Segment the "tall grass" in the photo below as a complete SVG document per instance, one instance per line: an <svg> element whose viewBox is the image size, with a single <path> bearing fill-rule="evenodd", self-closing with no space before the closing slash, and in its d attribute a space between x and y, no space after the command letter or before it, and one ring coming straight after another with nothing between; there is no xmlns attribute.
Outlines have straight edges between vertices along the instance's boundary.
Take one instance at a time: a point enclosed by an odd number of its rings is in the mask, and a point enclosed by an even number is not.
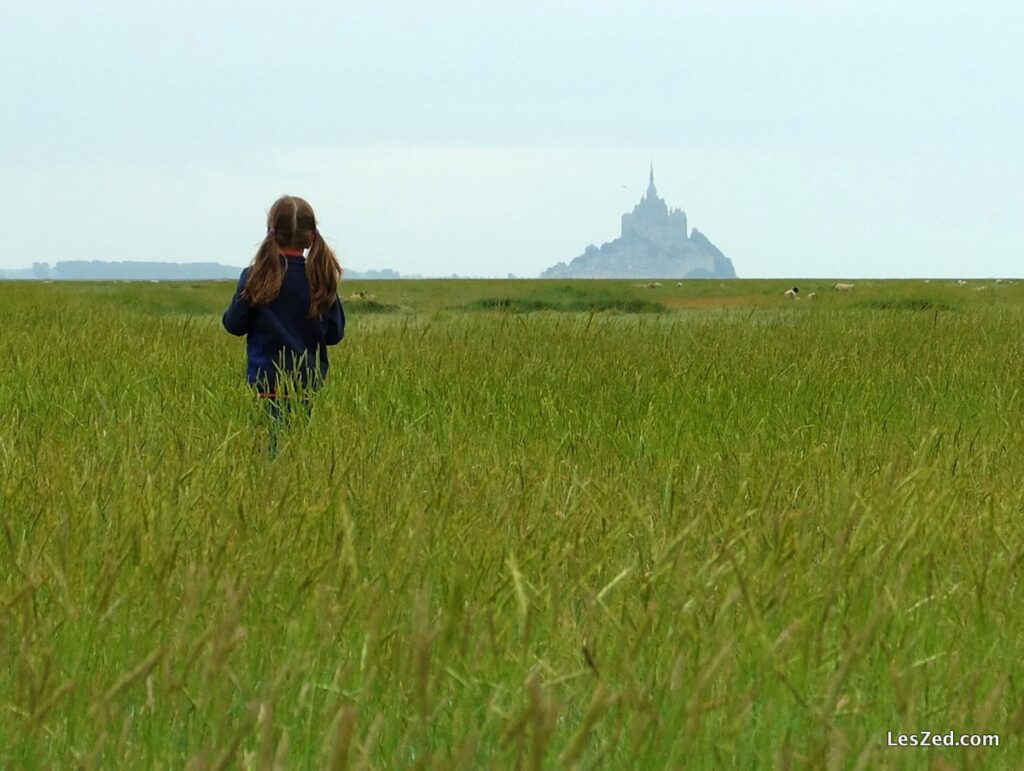
<svg viewBox="0 0 1024 771"><path fill-rule="evenodd" d="M1020 768L1024 670L1015 652L1024 633L1017 588L1024 554L1021 409L1022 307L1008 294L995 304L972 294L943 312L906 313L844 297L723 311L648 314L463 312L449 309L487 296L529 296L521 284L451 290L409 285L374 292L406 310L351 318L349 339L332 352L332 372L308 419L293 422L275 459L268 456L261 413L242 384L243 346L221 331L215 311L230 297L230 286L0 287L0 348L8 364L0 375L0 767L379 768L436 767L803 768ZM886 734L922 730L1000 733L999 749L889 749ZM914 296L913 288L884 286L870 297Z"/></svg>

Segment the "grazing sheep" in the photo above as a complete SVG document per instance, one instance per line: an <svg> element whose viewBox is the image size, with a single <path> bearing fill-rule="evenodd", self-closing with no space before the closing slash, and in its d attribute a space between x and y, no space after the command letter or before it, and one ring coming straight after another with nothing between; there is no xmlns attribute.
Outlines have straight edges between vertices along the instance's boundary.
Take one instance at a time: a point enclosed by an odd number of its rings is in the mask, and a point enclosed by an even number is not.
<svg viewBox="0 0 1024 771"><path fill-rule="evenodd" d="M839 282L834 285L834 290L838 292L848 292L853 290L855 284Z"/></svg>
<svg viewBox="0 0 1024 771"><path fill-rule="evenodd" d="M677 282L675 286L682 287L684 286L683 282Z"/></svg>
<svg viewBox="0 0 1024 771"><path fill-rule="evenodd" d="M965 280L960 279L954 283L958 286L963 286L969 283Z"/></svg>
<svg viewBox="0 0 1024 771"><path fill-rule="evenodd" d="M816 296L816 292L810 292L808 295L808 299L815 298Z"/></svg>
<svg viewBox="0 0 1024 771"><path fill-rule="evenodd" d="M798 287L794 286L784 292L784 296L790 299L799 299L798 295L799 291Z"/></svg>

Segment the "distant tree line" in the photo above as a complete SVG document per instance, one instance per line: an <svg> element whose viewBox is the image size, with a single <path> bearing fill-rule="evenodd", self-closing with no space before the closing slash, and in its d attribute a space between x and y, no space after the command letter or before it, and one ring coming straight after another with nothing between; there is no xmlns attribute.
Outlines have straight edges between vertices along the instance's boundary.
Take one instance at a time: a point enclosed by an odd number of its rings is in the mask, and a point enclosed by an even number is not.
<svg viewBox="0 0 1024 771"><path fill-rule="evenodd" d="M53 267L44 262L33 262L30 269L0 270L0 279L45 280L198 280L237 279L241 268L210 262L185 263L130 261L95 261L73 260L57 262ZM359 271L345 270L345 277L353 279L400 279L400 274L392 269L378 270Z"/></svg>

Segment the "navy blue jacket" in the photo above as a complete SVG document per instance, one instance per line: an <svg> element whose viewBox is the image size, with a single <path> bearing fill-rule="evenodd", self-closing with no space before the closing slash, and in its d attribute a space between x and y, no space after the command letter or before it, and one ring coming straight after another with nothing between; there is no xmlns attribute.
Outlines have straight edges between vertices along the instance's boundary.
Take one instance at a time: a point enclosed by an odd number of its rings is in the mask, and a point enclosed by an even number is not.
<svg viewBox="0 0 1024 771"><path fill-rule="evenodd" d="M231 303L222 318L225 329L233 335L247 335L247 381L262 391L275 392L278 369L290 373L302 384L316 386L328 372L327 346L337 344L344 337L345 317L340 299L336 298L323 319L308 319L310 296L305 270L305 260L301 257L287 257L287 267L278 298L264 306L254 306L241 297L250 269L243 270Z"/></svg>

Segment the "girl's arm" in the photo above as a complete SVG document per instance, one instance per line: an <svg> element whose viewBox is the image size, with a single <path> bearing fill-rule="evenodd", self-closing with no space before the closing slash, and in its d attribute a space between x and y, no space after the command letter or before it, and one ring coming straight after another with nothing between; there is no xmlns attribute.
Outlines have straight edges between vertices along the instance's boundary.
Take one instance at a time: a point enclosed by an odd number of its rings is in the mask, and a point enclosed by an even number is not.
<svg viewBox="0 0 1024 771"><path fill-rule="evenodd" d="M325 342L329 345L333 345L339 343L344 336L345 326L345 314L339 297L337 297L328 312L326 319L326 327Z"/></svg>
<svg viewBox="0 0 1024 771"><path fill-rule="evenodd" d="M223 315L222 320L223 325L229 333L239 336L247 334L251 329L252 320L256 310L247 300L241 297L248 275L249 270L247 267L242 273L230 305Z"/></svg>

